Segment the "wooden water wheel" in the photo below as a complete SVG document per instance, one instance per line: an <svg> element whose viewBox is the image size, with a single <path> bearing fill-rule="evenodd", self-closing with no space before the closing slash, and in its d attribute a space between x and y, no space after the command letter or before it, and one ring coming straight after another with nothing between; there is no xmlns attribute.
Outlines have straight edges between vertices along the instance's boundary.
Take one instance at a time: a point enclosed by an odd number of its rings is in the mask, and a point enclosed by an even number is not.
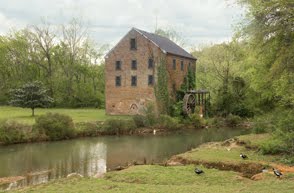
<svg viewBox="0 0 294 193"><path fill-rule="evenodd" d="M183 101L183 112L188 115L191 114L193 114L195 110L196 104L196 99L194 94L190 94L189 93L185 94Z"/></svg>

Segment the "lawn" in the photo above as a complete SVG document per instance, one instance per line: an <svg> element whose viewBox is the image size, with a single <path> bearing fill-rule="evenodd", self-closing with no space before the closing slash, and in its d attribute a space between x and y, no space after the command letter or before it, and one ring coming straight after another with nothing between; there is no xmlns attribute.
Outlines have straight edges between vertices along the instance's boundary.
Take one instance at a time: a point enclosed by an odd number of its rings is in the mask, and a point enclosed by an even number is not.
<svg viewBox="0 0 294 193"><path fill-rule="evenodd" d="M96 121L101 121L105 120L109 118L119 118L126 119L130 117L128 116L109 116L105 114L105 110L103 109L96 109L92 108L92 109L88 108L76 109L56 108L42 109L36 109L35 112L35 117L31 117L31 109L27 109L15 107L4 106L0 106L0 119L4 119L15 120L23 123L32 124L35 122L35 118L39 116L48 112L65 114L71 116L74 121L75 122Z"/></svg>
<svg viewBox="0 0 294 193"><path fill-rule="evenodd" d="M39 185L18 190L17 192L25 192L38 193L81 192L85 193L90 192L97 192L101 193L106 192L136 192L177 193L179 192L184 193L198 192L207 193L215 192L222 193L231 192L254 193L263 193L276 192L291 193L294 187L293 180L293 176L281 180L270 174L266 174L263 180L256 181L241 177L239 173L231 171L223 171L215 169L207 169L200 165L200 168L204 169L205 173L202 175L196 175L194 172L195 165L177 166L171 166L167 167L154 165L146 165L144 166L135 166L119 172L108 172L104 178L97 179L93 178L80 178L62 179L51 182L47 184Z"/></svg>

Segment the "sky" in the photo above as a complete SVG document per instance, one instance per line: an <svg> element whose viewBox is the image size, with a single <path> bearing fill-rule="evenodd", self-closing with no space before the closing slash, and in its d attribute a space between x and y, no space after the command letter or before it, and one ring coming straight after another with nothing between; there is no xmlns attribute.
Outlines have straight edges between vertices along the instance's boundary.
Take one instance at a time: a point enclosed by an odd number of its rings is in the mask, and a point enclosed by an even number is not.
<svg viewBox="0 0 294 193"><path fill-rule="evenodd" d="M187 49L213 43L219 43L225 41L229 41L233 33L233 29L232 25L237 23L240 19L243 12L241 8L234 4L232 0L0 0L0 35L8 34L12 30L18 30L30 25L37 25L41 24L43 20L53 25L57 26L68 23L73 18L80 18L90 31L90 36L98 45L107 44L114 45L133 27L152 32L157 28L176 30L183 40Z"/></svg>

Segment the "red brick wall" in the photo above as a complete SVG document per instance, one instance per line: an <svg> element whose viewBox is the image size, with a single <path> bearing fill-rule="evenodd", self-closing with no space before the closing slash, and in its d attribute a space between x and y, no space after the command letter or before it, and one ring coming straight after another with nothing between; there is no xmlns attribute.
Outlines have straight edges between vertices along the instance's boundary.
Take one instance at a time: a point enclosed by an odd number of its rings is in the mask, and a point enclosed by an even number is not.
<svg viewBox="0 0 294 193"><path fill-rule="evenodd" d="M105 66L106 78L106 86L105 90L106 96L106 114L136 114L141 112L147 103L155 101L154 91L153 86L148 86L148 75L154 75L155 80L155 65L153 69L148 69L148 59L153 55L155 62L158 58L160 54L160 49L136 31L132 30L113 48L105 59L106 67ZM130 38L136 38L137 44L137 50L130 50ZM136 74L137 78L137 86L135 87L131 86L131 76ZM121 86L116 88L115 81L115 76L121 76ZM119 59L122 63L121 70L115 70L115 62ZM131 70L131 60L137 60L137 70Z"/></svg>
<svg viewBox="0 0 294 193"><path fill-rule="evenodd" d="M188 67L189 63L192 70L195 72L196 66L196 61L194 60L182 57L169 54L167 56L167 68L170 80L169 81L169 90L172 91L173 91L173 84L175 84L176 91L177 89L178 91L183 82L184 78L188 71ZM173 66L173 59L177 60L176 61L176 68L174 71ZM184 65L183 72L181 69L181 61L183 61Z"/></svg>

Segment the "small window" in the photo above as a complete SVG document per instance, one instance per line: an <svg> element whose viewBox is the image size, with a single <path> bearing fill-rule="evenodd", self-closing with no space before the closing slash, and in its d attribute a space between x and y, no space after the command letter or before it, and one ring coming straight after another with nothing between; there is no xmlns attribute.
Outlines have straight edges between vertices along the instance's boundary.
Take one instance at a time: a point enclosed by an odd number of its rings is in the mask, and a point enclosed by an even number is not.
<svg viewBox="0 0 294 193"><path fill-rule="evenodd" d="M188 69L192 68L191 67L191 63L189 61L188 65Z"/></svg>
<svg viewBox="0 0 294 193"><path fill-rule="evenodd" d="M181 61L181 71L185 70L184 69L184 63L185 62Z"/></svg>
<svg viewBox="0 0 294 193"><path fill-rule="evenodd" d="M137 49L136 40L137 39L133 38L130 40L130 49L132 50L136 50Z"/></svg>
<svg viewBox="0 0 294 193"><path fill-rule="evenodd" d="M154 67L154 62L152 58L149 58L148 63L148 68L150 69Z"/></svg>
<svg viewBox="0 0 294 193"><path fill-rule="evenodd" d="M137 86L137 76L131 76L131 86Z"/></svg>
<svg viewBox="0 0 294 193"><path fill-rule="evenodd" d="M115 80L115 84L117 87L121 86L121 76L116 76Z"/></svg>
<svg viewBox="0 0 294 193"><path fill-rule="evenodd" d="M132 60L131 67L132 70L137 70L137 61L136 60Z"/></svg>
<svg viewBox="0 0 294 193"><path fill-rule="evenodd" d="M173 59L173 69L176 70L176 59Z"/></svg>
<svg viewBox="0 0 294 193"><path fill-rule="evenodd" d="M117 70L121 70L121 61L116 61L115 69Z"/></svg>
<svg viewBox="0 0 294 193"><path fill-rule="evenodd" d="M154 79L153 75L148 75L148 85L153 85L154 83Z"/></svg>

